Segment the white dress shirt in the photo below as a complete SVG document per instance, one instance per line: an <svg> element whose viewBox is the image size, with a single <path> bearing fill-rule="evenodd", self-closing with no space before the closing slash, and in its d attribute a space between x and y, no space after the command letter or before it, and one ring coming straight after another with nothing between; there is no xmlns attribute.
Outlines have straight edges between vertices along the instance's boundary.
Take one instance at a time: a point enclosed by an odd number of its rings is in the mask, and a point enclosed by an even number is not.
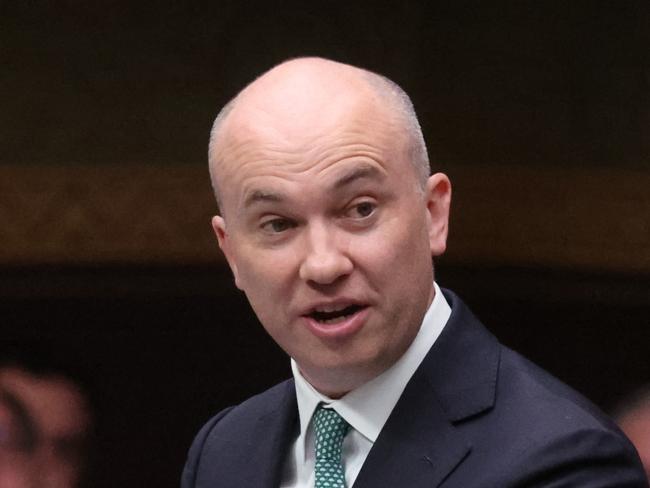
<svg viewBox="0 0 650 488"><path fill-rule="evenodd" d="M315 456L314 434L311 419L318 404L323 402L326 407L335 409L349 424L350 428L343 442L343 461L347 486L352 487L369 452L410 379L442 331L451 313L451 309L437 284L434 282L435 296L423 319L422 324L414 340L402 357L385 372L339 399L331 399L317 392L302 375L295 361L291 358L291 365L295 382L300 424L300 430L289 451L284 466L281 488L313 488Z"/></svg>

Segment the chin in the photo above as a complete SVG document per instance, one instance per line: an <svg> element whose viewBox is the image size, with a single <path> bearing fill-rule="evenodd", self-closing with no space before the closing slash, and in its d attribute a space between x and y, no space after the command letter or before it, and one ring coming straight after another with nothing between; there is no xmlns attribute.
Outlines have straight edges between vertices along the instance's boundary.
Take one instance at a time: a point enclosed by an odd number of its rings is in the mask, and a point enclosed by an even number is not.
<svg viewBox="0 0 650 488"><path fill-rule="evenodd" d="M332 358L314 363L313 356L305 369L298 363L303 374L310 382L313 386L322 391L341 391L348 392L361 386L382 373L391 363L382 358L373 356L373 358L365 361L348 361Z"/></svg>

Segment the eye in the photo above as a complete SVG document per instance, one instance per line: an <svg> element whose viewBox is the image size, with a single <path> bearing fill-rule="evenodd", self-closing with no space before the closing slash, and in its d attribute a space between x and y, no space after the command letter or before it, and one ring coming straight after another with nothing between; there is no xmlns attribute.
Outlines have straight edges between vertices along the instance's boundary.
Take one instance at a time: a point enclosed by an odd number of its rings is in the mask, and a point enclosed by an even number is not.
<svg viewBox="0 0 650 488"><path fill-rule="evenodd" d="M358 218L362 219L368 217L373 214L376 208L376 204L370 201L363 201L354 205L349 212L350 216L354 218Z"/></svg>
<svg viewBox="0 0 650 488"><path fill-rule="evenodd" d="M265 231L271 233L281 233L286 231L296 226L291 220L283 218L273 218L262 223L261 228Z"/></svg>

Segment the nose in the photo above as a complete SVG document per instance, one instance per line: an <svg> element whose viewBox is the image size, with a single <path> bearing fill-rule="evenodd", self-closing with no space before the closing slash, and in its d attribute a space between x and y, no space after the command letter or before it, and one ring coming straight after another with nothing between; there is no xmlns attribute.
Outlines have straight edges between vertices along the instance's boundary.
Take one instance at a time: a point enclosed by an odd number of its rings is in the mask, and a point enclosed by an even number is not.
<svg viewBox="0 0 650 488"><path fill-rule="evenodd" d="M306 235L305 254L300 266L299 273L301 279L314 284L325 285L332 284L341 277L350 274L353 268L353 264L346 252L347 247L341 238L337 236L336 231L322 224L316 224L310 226Z"/></svg>

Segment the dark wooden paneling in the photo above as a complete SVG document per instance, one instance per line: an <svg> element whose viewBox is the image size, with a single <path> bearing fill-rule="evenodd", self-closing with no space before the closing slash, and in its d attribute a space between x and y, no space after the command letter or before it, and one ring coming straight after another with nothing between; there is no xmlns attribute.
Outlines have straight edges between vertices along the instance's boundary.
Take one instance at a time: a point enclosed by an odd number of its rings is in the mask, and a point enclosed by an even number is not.
<svg viewBox="0 0 650 488"><path fill-rule="evenodd" d="M60 167L0 165L0 265L148 263L153 264L202 264L222 262L210 225L210 217L216 210L206 168L197 166L178 166L162 167L141 165L73 166ZM450 243L443 261L455 265L532 266L632 273L650 271L650 170L511 165L495 167L471 166L449 166L453 189Z"/></svg>

